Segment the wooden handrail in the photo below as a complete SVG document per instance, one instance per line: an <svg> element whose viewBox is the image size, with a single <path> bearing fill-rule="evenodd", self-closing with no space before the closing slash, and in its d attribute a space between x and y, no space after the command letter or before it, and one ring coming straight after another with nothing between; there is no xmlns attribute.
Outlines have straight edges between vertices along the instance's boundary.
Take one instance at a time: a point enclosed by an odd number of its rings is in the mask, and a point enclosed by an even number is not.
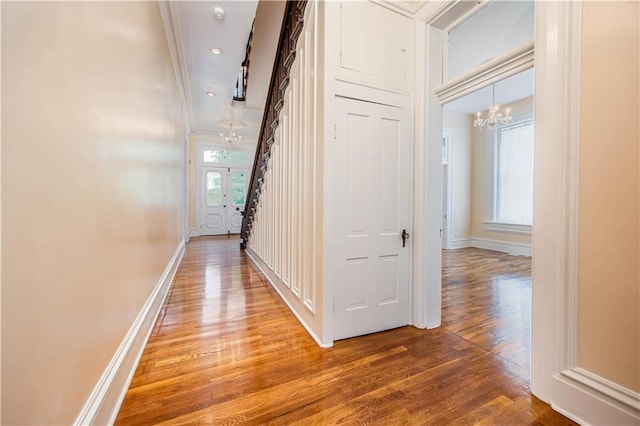
<svg viewBox="0 0 640 426"><path fill-rule="evenodd" d="M271 146L274 140L275 131L278 125L278 114L284 101L284 94L289 82L289 72L295 58L295 49L297 40L302 31L306 0L299 0L293 1L289 0L286 5L268 93L265 105L259 138L257 144L253 167L244 210L241 232L241 249L246 248L250 231L258 204L265 173L268 167Z"/></svg>
<svg viewBox="0 0 640 426"><path fill-rule="evenodd" d="M245 55L241 65L241 67L234 92L233 100L243 102L246 100L246 95L249 69L251 48L252 46L252 41L254 30L254 24L252 24L251 31L245 49Z"/></svg>

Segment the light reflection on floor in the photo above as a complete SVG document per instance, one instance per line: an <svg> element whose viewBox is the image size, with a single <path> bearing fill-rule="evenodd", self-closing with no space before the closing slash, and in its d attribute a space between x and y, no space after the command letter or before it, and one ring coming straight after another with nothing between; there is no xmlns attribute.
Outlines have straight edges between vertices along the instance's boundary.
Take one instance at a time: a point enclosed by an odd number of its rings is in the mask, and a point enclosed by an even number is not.
<svg viewBox="0 0 640 426"><path fill-rule="evenodd" d="M530 369L531 308L532 293L531 286L531 259L527 257L514 256L504 253L474 248L443 250L443 312L442 323L447 329L522 368L523 374L528 377Z"/></svg>

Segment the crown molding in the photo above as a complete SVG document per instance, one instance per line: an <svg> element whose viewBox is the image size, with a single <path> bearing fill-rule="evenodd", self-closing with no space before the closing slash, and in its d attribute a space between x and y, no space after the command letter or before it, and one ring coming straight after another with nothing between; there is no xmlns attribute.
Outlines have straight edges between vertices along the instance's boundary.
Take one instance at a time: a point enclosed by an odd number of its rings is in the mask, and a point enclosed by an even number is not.
<svg viewBox="0 0 640 426"><path fill-rule="evenodd" d="M178 17L179 13L175 2L157 0L167 40L173 67L183 108L186 113L185 122L185 126L191 134L193 127L193 116L191 95L189 89L189 75L185 66L185 61L183 37Z"/></svg>

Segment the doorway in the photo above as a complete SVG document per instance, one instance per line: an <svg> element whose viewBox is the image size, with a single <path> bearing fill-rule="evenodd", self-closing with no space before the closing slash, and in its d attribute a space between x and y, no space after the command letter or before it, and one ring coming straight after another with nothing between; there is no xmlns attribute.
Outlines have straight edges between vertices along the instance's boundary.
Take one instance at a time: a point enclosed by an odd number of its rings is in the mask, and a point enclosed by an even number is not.
<svg viewBox="0 0 640 426"><path fill-rule="evenodd" d="M448 219L445 229L450 229L450 236L443 232L442 271L442 324L444 328L510 362L515 372L528 380L530 372L532 299L531 252L533 205L533 154L534 148L533 115L534 69L532 68L445 104L443 110L443 140L449 140L448 155L443 157L443 217Z"/></svg>
<svg viewBox="0 0 640 426"><path fill-rule="evenodd" d="M241 228L243 213L247 194L250 169L249 164L251 158L250 147L234 147L233 149L205 144L200 144L198 148L197 214L197 223L199 235L225 235L238 234Z"/></svg>
<svg viewBox="0 0 640 426"><path fill-rule="evenodd" d="M248 169L220 167L212 167L204 166L201 175L203 180L201 187L204 192L202 196L202 226L201 235L212 235L239 234L242 222L242 210L245 204L246 197Z"/></svg>
<svg viewBox="0 0 640 426"><path fill-rule="evenodd" d="M339 243L336 248L336 265L334 291L334 341L403 326L409 323L409 304L411 240L408 233L410 222L411 155L410 114L406 109L351 99L336 98L336 146L335 157L341 159L336 164L334 195L334 206L341 206L343 212L336 221L336 233Z"/></svg>
<svg viewBox="0 0 640 426"><path fill-rule="evenodd" d="M422 182L426 191L416 193L416 224L426 223L425 228L419 235L424 242L415 247L414 272L426 284L415 288L417 312L414 322L428 328L440 326L441 262L441 241L436 238L439 232L442 200L440 174L419 173L423 167L439 170L442 129L442 104L460 97L478 88L532 67L535 59L537 72L536 80L535 131L538 141L535 148L535 199L534 220L536 224L532 247L536 260L532 267L535 276L532 307L532 357L536 360L531 369L531 390L538 398L576 412L585 412L578 404L584 403L587 394L584 390L571 401L564 397L577 388L560 374L577 367L577 319L575 313L577 294L577 232L573 224L577 223L578 201L579 157L570 153L578 153L580 141L580 96L582 4L569 2L535 3L535 52L534 41L478 65L457 80L447 80L446 49L447 30L453 23L462 21L472 13L434 14L427 17L422 39L427 52L425 60L417 63L425 78L419 82L422 95L417 122L417 132L427 141L426 150L417 149L415 181ZM425 202L429 200L438 200L430 206ZM578 379L579 383L586 386L586 380ZM472 42L478 38L466 37ZM593 396L588 400L598 402Z"/></svg>

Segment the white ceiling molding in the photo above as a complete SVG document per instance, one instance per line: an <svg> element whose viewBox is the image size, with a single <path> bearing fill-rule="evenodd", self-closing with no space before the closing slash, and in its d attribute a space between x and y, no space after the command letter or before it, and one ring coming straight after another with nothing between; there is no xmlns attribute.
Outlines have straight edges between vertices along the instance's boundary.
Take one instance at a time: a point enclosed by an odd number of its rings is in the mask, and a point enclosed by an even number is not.
<svg viewBox="0 0 640 426"><path fill-rule="evenodd" d="M472 71L444 84L436 90L436 96L441 104L451 102L475 91L517 74L528 69L533 68L534 64L534 45L533 41L504 55L493 59L478 67Z"/></svg>
<svg viewBox="0 0 640 426"><path fill-rule="evenodd" d="M188 99L188 93L185 89L184 82L184 70L181 64L179 44L171 9L172 2L158 1L157 3L159 8L165 34L167 41L175 77L179 94L183 109L183 119L186 133L189 134L191 131L191 123L190 102Z"/></svg>
<svg viewBox="0 0 640 426"><path fill-rule="evenodd" d="M184 44L183 37L180 25L179 14L175 2L166 2L168 5L168 15L170 19L172 29L174 36L174 41L177 51L176 55L178 66L180 71L182 90L185 95L185 100L189 117L189 126L192 132L193 130L193 105L189 88L189 74L185 64L184 50L183 49ZM166 3L162 1L158 1L159 4Z"/></svg>
<svg viewBox="0 0 640 426"><path fill-rule="evenodd" d="M444 110L461 113L474 114L480 111L486 111L491 104L493 99L491 88L495 86L495 104L500 105L506 105L523 99L532 97L534 94L534 82L535 78L534 67L491 85L475 91L463 97L444 105Z"/></svg>
<svg viewBox="0 0 640 426"><path fill-rule="evenodd" d="M459 0L439 1L432 1L434 0L426 2L425 6L418 10L415 16L418 19L428 24L440 29L445 29L461 16L465 15L468 11L477 7L476 2Z"/></svg>
<svg viewBox="0 0 640 426"><path fill-rule="evenodd" d="M425 4L429 3L429 0L370 0L388 9L392 10L408 17L412 17L413 18L417 11L421 9Z"/></svg>

